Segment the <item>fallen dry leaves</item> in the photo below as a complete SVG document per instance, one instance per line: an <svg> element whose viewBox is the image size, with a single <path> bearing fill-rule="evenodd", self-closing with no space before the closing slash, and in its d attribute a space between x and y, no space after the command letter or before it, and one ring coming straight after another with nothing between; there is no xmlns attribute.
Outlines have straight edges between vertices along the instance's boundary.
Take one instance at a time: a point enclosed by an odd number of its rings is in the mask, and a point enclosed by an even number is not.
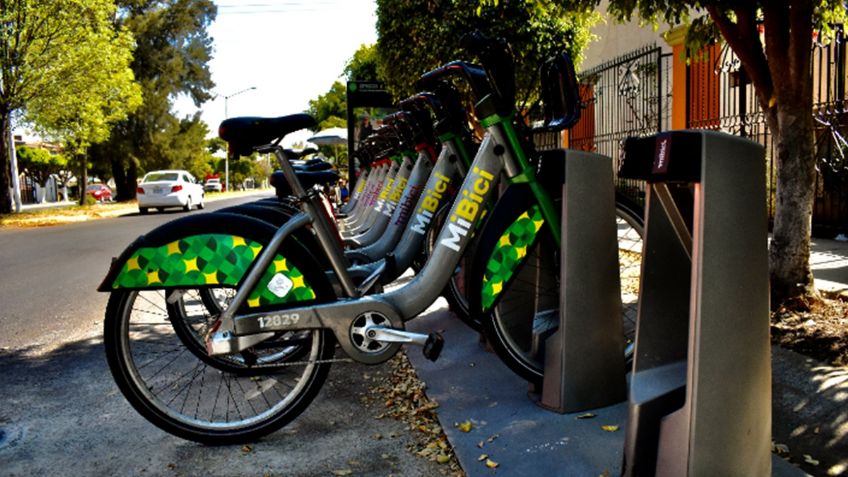
<svg viewBox="0 0 848 477"><path fill-rule="evenodd" d="M465 422L460 423L456 423L455 426L458 430L464 433L468 433L472 430L473 426L472 422L470 420L466 420Z"/></svg>
<svg viewBox="0 0 848 477"><path fill-rule="evenodd" d="M810 304L805 307L781 307L771 314L771 341L784 347L836 366L848 366L848 298L843 295L825 293L825 297L819 302Z"/></svg>
<svg viewBox="0 0 848 477"><path fill-rule="evenodd" d="M385 411L375 416L376 420L388 417L405 422L414 433L416 442L408 447L407 450L420 457L445 465L444 476L461 477L465 475L459 464L439 422L437 413L438 403L430 400L425 393L426 385L418 377L405 354L399 353L389 361L390 376L372 390L372 396L383 403Z"/></svg>

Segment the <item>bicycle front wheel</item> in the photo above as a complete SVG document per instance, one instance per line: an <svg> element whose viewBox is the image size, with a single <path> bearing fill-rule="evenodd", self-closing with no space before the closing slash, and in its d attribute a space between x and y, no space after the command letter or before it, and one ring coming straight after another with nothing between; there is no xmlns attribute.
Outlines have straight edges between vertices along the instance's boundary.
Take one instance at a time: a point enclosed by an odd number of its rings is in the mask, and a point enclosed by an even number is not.
<svg viewBox="0 0 848 477"><path fill-rule="evenodd" d="M186 439L209 444L227 444L249 442L278 429L299 415L316 396L327 376L330 364L322 361L331 359L334 351L332 334L326 330L308 330L304 346L309 350L302 360L251 374L240 366L218 366L214 359L203 359L194 351L187 348L184 340L177 333L167 310L165 290L114 291L110 296L104 327L104 343L109 366L118 387L133 407L153 424L170 433Z"/></svg>
<svg viewBox="0 0 848 477"><path fill-rule="evenodd" d="M559 328L560 255L547 228L543 227L535 241L525 250L527 254L492 309L483 319L483 328L487 339L503 362L521 377L531 382L542 383L544 368L544 340ZM628 204L616 202L616 221L618 237L619 272L621 284L622 320L625 343L625 363L629 366L633 357L641 259L643 224L641 215Z"/></svg>

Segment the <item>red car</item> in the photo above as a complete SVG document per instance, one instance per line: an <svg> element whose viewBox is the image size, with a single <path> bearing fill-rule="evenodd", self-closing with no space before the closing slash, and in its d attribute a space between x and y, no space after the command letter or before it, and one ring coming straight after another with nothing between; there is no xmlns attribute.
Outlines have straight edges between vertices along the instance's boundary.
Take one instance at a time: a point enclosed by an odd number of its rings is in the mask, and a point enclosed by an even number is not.
<svg viewBox="0 0 848 477"><path fill-rule="evenodd" d="M93 184L86 187L86 194L92 197L99 202L112 201L112 192L110 188L102 184Z"/></svg>

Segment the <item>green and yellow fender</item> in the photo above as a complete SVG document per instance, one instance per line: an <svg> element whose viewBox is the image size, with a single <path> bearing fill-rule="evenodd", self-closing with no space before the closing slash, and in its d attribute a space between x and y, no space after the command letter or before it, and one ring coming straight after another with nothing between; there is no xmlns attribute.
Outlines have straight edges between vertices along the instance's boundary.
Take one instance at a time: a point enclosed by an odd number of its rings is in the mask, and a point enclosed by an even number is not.
<svg viewBox="0 0 848 477"><path fill-rule="evenodd" d="M529 187L523 184L510 185L500 198L482 229L475 256L471 266L471 278L467 280L467 296L469 303L469 311L475 319L482 323L486 316L497 303L522 265L528 249L533 245L542 233L550 233L542 230L545 225L541 212Z"/></svg>
<svg viewBox="0 0 848 477"><path fill-rule="evenodd" d="M270 241L277 228L266 222L246 216L227 213L210 213L183 217L165 224L136 239L112 264L98 291L109 292L135 290L185 289L238 287L251 269L258 255ZM273 261L264 272L256 287L251 292L245 305L251 311L259 311L265 308L277 309L320 302L334 296L333 288L319 263L304 245L291 235L284 242Z"/></svg>

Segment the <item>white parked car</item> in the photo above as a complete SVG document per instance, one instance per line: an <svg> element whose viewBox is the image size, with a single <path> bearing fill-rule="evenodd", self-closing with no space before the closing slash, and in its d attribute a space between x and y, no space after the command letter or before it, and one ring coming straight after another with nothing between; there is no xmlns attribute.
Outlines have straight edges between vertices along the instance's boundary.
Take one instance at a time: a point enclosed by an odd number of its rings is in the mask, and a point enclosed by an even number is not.
<svg viewBox="0 0 848 477"><path fill-rule="evenodd" d="M201 210L204 206L204 189L189 172L182 170L163 170L150 172L146 174L137 188L137 199L140 213L144 214L148 212L149 208L155 208L161 212L167 207L181 207L188 212L194 205Z"/></svg>
<svg viewBox="0 0 848 477"><path fill-rule="evenodd" d="M219 178L211 178L206 181L204 188L205 191L216 192L222 192L223 189L221 181Z"/></svg>

